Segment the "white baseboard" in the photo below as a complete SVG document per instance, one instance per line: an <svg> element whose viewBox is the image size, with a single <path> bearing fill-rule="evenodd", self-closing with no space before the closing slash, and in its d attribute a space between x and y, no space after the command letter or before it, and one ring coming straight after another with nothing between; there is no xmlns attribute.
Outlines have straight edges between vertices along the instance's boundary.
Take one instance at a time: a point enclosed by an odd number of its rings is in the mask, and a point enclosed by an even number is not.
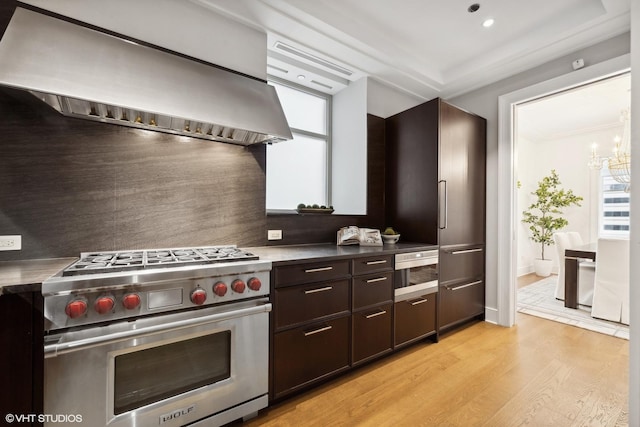
<svg viewBox="0 0 640 427"><path fill-rule="evenodd" d="M498 325L498 312L497 308L485 307L485 321L494 324Z"/></svg>
<svg viewBox="0 0 640 427"><path fill-rule="evenodd" d="M517 277L523 276L534 272L534 269L532 265L528 265L530 266L520 267L517 270Z"/></svg>

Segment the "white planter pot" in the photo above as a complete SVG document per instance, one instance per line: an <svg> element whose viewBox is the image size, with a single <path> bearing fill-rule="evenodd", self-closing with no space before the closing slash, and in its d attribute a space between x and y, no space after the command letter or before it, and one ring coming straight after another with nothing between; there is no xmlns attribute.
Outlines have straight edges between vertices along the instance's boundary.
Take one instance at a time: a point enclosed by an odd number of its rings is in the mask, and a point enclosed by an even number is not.
<svg viewBox="0 0 640 427"><path fill-rule="evenodd" d="M535 275L543 277L548 277L551 273L553 263L552 260L534 259L534 265Z"/></svg>

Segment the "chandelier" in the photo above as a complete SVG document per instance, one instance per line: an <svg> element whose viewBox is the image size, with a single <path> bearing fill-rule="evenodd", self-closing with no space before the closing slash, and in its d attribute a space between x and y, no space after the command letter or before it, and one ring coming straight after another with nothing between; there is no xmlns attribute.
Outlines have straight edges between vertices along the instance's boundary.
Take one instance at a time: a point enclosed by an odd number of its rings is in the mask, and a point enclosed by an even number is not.
<svg viewBox="0 0 640 427"><path fill-rule="evenodd" d="M626 109L622 111L620 119L623 123L623 128L622 139L618 135L614 139L615 144L612 157L600 157L597 152L597 145L593 143L590 158L588 165L591 169L601 169L605 162L612 177L618 182L625 185L624 192L629 192L630 186L630 163L631 159L630 154L630 110Z"/></svg>

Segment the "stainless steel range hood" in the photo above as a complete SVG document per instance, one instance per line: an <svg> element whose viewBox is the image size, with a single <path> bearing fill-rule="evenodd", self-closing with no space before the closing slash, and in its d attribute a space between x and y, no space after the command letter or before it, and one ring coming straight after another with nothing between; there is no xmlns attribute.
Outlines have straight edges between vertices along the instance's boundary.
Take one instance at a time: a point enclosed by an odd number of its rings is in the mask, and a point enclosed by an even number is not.
<svg viewBox="0 0 640 427"><path fill-rule="evenodd" d="M261 81L149 47L33 11L18 7L0 43L0 84L29 91L64 115L104 122L243 145L274 142L293 138L274 88Z"/></svg>

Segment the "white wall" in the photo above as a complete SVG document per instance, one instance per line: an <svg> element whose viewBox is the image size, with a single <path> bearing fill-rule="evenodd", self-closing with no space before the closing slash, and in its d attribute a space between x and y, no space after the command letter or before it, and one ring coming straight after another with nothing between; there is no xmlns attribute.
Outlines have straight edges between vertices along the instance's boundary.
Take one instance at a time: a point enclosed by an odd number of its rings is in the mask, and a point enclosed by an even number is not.
<svg viewBox="0 0 640 427"><path fill-rule="evenodd" d="M331 155L332 167L331 175L332 179L332 189L331 200L336 214L344 214L359 215L366 214L367 203L367 79L365 76L333 96L332 127L332 151Z"/></svg>
<svg viewBox="0 0 640 427"><path fill-rule="evenodd" d="M564 209L564 215L570 224L561 231L578 231L585 242L597 239L599 191L599 171L590 169L587 165L590 155L591 145L594 141L598 143L598 149L601 156L609 155L614 145L613 140L616 134L621 135L622 127L618 126L614 128L586 132L549 140L535 141L529 140L519 135L517 139L517 157L516 174L521 187L518 191L518 203L516 212L518 216L518 252L517 267L518 276L533 271L533 260L540 257L540 245L531 241L528 226L520 222L522 213L536 198L530 194L537 189L537 183L553 169L558 173L562 188L573 191L575 195L584 197L580 207L571 207ZM544 258L554 260L554 273L558 270L558 259L555 246L546 246Z"/></svg>
<svg viewBox="0 0 640 427"><path fill-rule="evenodd" d="M405 93L378 82L375 79L368 78L367 101L367 113L383 118L386 118L413 107L429 100L416 97Z"/></svg>
<svg viewBox="0 0 640 427"><path fill-rule="evenodd" d="M188 1L160 0L108 0L68 0L62 1L40 0L23 0L26 3L106 29L240 72L266 80L266 62L267 40L266 34L241 24Z"/></svg>
<svg viewBox="0 0 640 427"><path fill-rule="evenodd" d="M497 288L498 248L498 98L502 95L572 72L571 61L582 57L588 66L629 53L630 49L630 33L626 33L560 58L493 84L449 100L453 104L473 112L487 119L487 221L486 286L486 305L489 310L497 310L498 292Z"/></svg>
<svg viewBox="0 0 640 427"><path fill-rule="evenodd" d="M640 408L636 402L640 402L640 285L640 261L640 222L640 180L637 173L632 175L631 196L631 215L630 258L631 262L630 271L630 283L634 285L630 290L630 330L629 401L629 417L628 422L630 426L640 426ZM631 51L631 77L632 83L631 104L631 146L632 170L640 171L640 111L640 84L634 82L640 82L640 0L631 0L631 32L632 36Z"/></svg>

